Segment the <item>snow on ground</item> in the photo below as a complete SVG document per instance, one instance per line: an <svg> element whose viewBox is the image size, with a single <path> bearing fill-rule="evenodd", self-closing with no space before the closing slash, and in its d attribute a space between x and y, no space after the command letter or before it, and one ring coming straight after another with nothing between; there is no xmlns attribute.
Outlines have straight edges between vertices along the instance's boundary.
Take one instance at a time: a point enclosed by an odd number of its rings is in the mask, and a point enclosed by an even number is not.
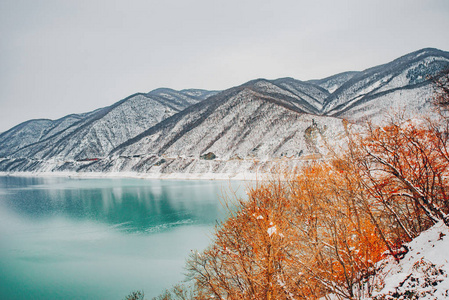
<svg viewBox="0 0 449 300"><path fill-rule="evenodd" d="M127 172L0 172L0 176L32 177L61 177L84 178L127 178L150 179L160 179L183 180L227 180L250 181L263 181L272 178L272 175L268 173L252 173L248 172L236 173L166 173L168 174L160 173L149 173Z"/></svg>
<svg viewBox="0 0 449 300"><path fill-rule="evenodd" d="M428 230L423 232L416 238L408 244L409 252L397 264L391 257L380 262L381 268L375 277L371 279L374 286L374 290L370 299L376 300L381 299L449 299L449 228L440 222Z"/></svg>

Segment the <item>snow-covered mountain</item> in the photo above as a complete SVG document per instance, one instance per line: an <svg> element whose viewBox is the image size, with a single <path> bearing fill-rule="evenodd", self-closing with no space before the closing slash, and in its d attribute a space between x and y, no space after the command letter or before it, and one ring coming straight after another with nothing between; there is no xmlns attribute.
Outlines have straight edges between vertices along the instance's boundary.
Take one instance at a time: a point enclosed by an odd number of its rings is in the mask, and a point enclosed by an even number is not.
<svg viewBox="0 0 449 300"><path fill-rule="evenodd" d="M24 157L38 159L80 159L104 157L114 148L125 141L135 136L155 124L193 104L200 102L216 92L197 90L184 90L179 92L168 89L158 89L146 94L135 94L112 105L83 115L71 115L55 121L45 120L34 120L23 123L0 135L0 152L1 156L18 157Z"/></svg>
<svg viewBox="0 0 449 300"><path fill-rule="evenodd" d="M351 71L347 71L349 72L345 72L334 75L321 79L308 81L308 82L321 87L325 89L330 93L332 93L336 90L346 82L348 81L357 74L360 72Z"/></svg>
<svg viewBox="0 0 449 300"><path fill-rule="evenodd" d="M64 130L83 119L86 116L73 114L54 121L46 119L31 120L20 124L5 132L0 135L0 156L6 156L17 151L26 146L38 142L47 138Z"/></svg>
<svg viewBox="0 0 449 300"><path fill-rule="evenodd" d="M217 174L260 173L271 172L281 164L294 167L306 160L322 157L344 143L345 121L356 122L367 120L382 122L386 112L404 109L412 114L428 110L433 91L428 76L434 75L449 66L449 53L435 49L423 49L397 59L389 63L359 72L346 72L319 80L301 81L290 78L273 80L257 79L221 92L212 92L201 90L182 90L158 89L146 94L135 94L111 106L81 115L71 115L56 121L36 120L23 123L0 135L0 171L40 171L115 172L133 172L159 174L187 173L192 174Z"/></svg>
<svg viewBox="0 0 449 300"><path fill-rule="evenodd" d="M374 118L382 117L393 110L405 110L413 114L429 107L429 99L433 92L427 77L435 74L449 67L449 53L435 49L427 48L408 54L389 63L371 68L355 74L332 93L326 100L322 114L339 117L354 121L367 120Z"/></svg>
<svg viewBox="0 0 449 300"><path fill-rule="evenodd" d="M98 162L90 167L92 171L98 169L97 165L105 164L100 168L111 171L161 172L166 173L235 173L249 170L265 172L274 167L276 163L288 160L293 163L313 157L317 158L327 153L324 136L330 140L338 140L338 136L343 136L343 124L341 119L317 116L307 112L311 107L303 103L301 98L278 87L275 83L264 80L257 80L223 92L202 103L190 107L184 111L162 122L116 148L110 153L110 160ZM312 97L301 91L303 97ZM312 92L318 91L312 88Z"/></svg>

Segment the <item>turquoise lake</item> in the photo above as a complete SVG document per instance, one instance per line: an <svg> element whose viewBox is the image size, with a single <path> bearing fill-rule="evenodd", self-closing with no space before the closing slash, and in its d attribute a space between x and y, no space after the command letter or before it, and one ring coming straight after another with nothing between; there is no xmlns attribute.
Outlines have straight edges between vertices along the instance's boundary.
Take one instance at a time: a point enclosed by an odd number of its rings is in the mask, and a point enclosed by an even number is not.
<svg viewBox="0 0 449 300"><path fill-rule="evenodd" d="M222 203L222 195L234 192L239 197L244 197L247 185L241 182L209 181L146 180L136 179L88 179L45 177L0 177L0 299L124 299L131 291L143 290L147 299L156 296L164 290L184 279L184 266L190 252L195 249L202 250L210 243L215 223L226 218L227 212Z"/></svg>

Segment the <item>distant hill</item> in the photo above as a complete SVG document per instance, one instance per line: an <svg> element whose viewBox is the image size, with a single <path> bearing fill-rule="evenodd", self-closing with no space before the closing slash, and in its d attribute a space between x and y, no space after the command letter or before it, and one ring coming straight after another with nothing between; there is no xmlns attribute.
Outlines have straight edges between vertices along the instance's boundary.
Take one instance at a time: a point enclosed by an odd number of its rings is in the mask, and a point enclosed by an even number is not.
<svg viewBox="0 0 449 300"><path fill-rule="evenodd" d="M32 120L21 124L0 135L0 171L9 172L22 171L45 172L131 172L158 175L177 174L215 176L212 174L225 174L232 177L238 174L254 174L272 172L280 164L295 167L307 160L323 157L334 148L344 144L345 121L356 123L369 120L381 124L388 113L400 110L410 115L429 111L433 90L428 77L436 74L449 66L449 52L427 48L408 54L389 63L359 72L347 72L317 80L303 81L287 78L273 80L257 79L221 92L200 90L182 90L158 89L148 93L135 94L108 107L84 114L67 116L58 120Z"/></svg>
<svg viewBox="0 0 449 300"><path fill-rule="evenodd" d="M63 159L79 159L93 157L104 157L115 147L168 117L183 110L187 107L203 100L216 92L197 90L185 90L180 92L169 89L158 89L146 94L140 93L132 95L108 107L103 108L81 115L71 115L55 121L45 120L33 120L23 123L0 135L0 152L1 156L28 157L38 159L58 158Z"/></svg>
<svg viewBox="0 0 449 300"><path fill-rule="evenodd" d="M382 117L393 109L403 109L413 113L425 109L429 106L429 97L432 97L432 91L428 78L449 67L449 53L435 49L427 48L408 54L389 63L371 68L357 73L339 87L327 98L322 114L344 118L356 121Z"/></svg>

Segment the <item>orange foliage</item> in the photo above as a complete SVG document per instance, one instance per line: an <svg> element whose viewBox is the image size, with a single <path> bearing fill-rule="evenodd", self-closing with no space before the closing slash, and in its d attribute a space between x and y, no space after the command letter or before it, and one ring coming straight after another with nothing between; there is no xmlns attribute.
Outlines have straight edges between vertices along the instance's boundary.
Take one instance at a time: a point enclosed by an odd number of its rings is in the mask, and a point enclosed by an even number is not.
<svg viewBox="0 0 449 300"><path fill-rule="evenodd" d="M262 186L249 192L249 201L239 201L237 205L238 209L231 217L217 228L214 244L202 254L193 254L188 267L192 273L198 287L208 295L221 299L287 299L292 295L297 296L299 291L286 285L285 282L289 280L287 270L294 259L290 254L294 252L292 230L288 223L290 211L285 196L285 191L280 184L273 184L269 186Z"/></svg>
<svg viewBox="0 0 449 300"><path fill-rule="evenodd" d="M288 180L270 182L249 191L249 201L238 200L236 209L228 220L218 226L213 245L201 254L192 255L188 267L201 295L221 299L317 299L331 293L344 298L362 298L370 288L366 278L375 271L376 264L386 252L399 257L397 250L404 241L408 241L430 225L440 220L448 222L449 181L449 157L447 149L447 135L438 131L434 124L403 122L380 128L369 127L364 137L351 142L349 151L340 158L318 162L313 162L303 167L299 174L290 176Z"/></svg>
<svg viewBox="0 0 449 300"><path fill-rule="evenodd" d="M349 163L336 159L332 164L316 163L308 167L291 183L294 187L295 201L298 207L297 211L303 214L296 221L301 229L301 245L305 245L309 251L303 251L304 258L301 259L307 274L314 279L315 283L321 285L326 292L332 292L348 298L354 297L355 287L361 284L361 279L373 270L375 263L381 259L383 254L387 248L385 242L381 237L378 229L371 219L372 211L368 213L362 187L358 181L357 174L351 171Z"/></svg>
<svg viewBox="0 0 449 300"><path fill-rule="evenodd" d="M434 127L430 127L426 124L418 124L409 121L397 124L393 123L382 128L368 128L368 136L360 140L360 146L365 156L361 160L360 166L365 176L365 180L369 181L372 194L376 199L386 205L388 209L395 213L398 221L410 239L418 234L418 233L432 224L442 220L449 226L448 211L449 205L449 168L447 152L447 142L444 137L445 133L440 132ZM406 220L410 216L417 222L411 223Z"/></svg>
<svg viewBox="0 0 449 300"><path fill-rule="evenodd" d="M306 165L295 175L284 174L287 180L269 182L249 191L249 201L238 200L228 220L217 225L213 244L202 253L193 253L187 266L196 288L194 299L317 299L332 294L341 298L355 299L369 296L370 289L368 277L376 270L376 264L386 252L399 259L398 248L434 223L443 220L449 227L449 123L444 114L448 112L449 100L448 77L446 73L434 80L440 92L434 101L443 108L440 122L430 121L392 122L386 126L378 128L368 125L364 135L350 140L348 152L339 157Z"/></svg>
<svg viewBox="0 0 449 300"><path fill-rule="evenodd" d="M303 173L285 182L278 181L266 184L250 191L248 201L239 201L237 205L238 209L229 219L217 228L214 244L202 254L193 254L189 263L189 268L198 288L206 294L219 299L290 299L303 298L314 299L322 297L331 292L346 297L352 298L368 274L373 271L375 263L380 260L387 247L372 219L373 212L367 213L362 190L362 186L358 184L347 164L341 161L334 161L333 164L316 163L304 168Z"/></svg>
<svg viewBox="0 0 449 300"><path fill-rule="evenodd" d="M369 125L363 137L350 139L349 150L340 157L305 165L297 175L285 175L286 180L269 182L249 191L249 201L238 200L235 209L230 210L230 218L217 226L213 244L202 253L194 253L188 263L188 269L196 287L196 299L318 299L332 293L338 297L351 299L368 297L370 289L368 277L376 270L376 264L386 253L391 254L398 260L400 255L398 248L434 223L443 220L449 227L449 122L443 119L442 126L438 122L424 121L391 122L388 126L377 128Z"/></svg>

